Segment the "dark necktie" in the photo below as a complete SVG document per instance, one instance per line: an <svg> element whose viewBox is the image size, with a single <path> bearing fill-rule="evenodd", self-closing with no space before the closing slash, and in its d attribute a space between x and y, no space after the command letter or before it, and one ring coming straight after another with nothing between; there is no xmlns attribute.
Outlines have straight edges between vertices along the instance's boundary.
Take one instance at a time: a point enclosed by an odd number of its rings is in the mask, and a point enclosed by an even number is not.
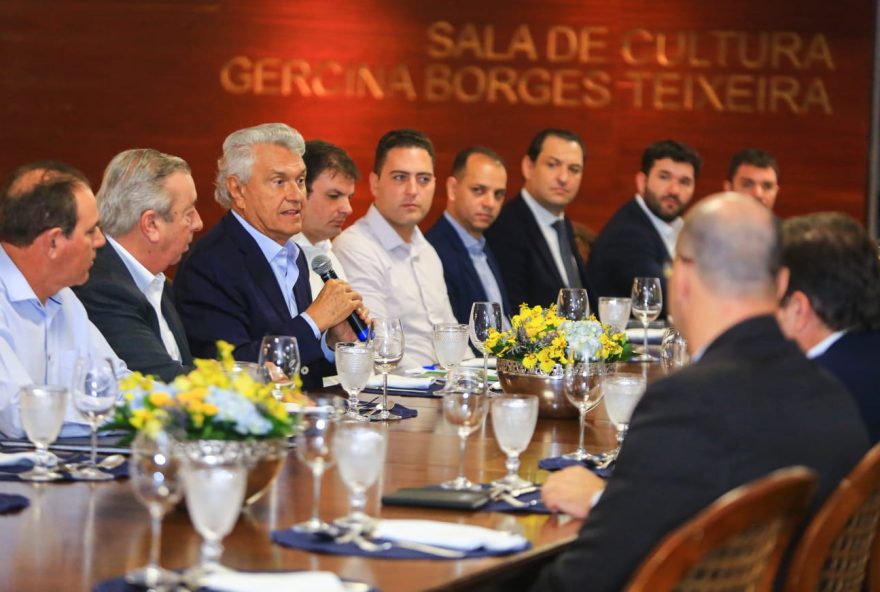
<svg viewBox="0 0 880 592"><path fill-rule="evenodd" d="M560 253L568 279L568 287L573 288L582 288L582 284L574 255L571 249L569 236L564 221L560 219L551 224L556 232L560 248Z"/></svg>
<svg viewBox="0 0 880 592"><path fill-rule="evenodd" d="M296 257L296 263L299 273L297 281L293 288L293 294L297 309L297 314L303 314L312 302L311 293L309 271L305 256L301 249Z"/></svg>

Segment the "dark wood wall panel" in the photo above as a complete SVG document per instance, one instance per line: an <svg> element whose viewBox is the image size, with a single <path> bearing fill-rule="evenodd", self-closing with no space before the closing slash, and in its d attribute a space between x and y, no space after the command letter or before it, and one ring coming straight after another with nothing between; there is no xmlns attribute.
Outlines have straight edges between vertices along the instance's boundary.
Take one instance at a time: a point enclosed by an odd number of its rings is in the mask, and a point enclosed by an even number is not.
<svg viewBox="0 0 880 592"><path fill-rule="evenodd" d="M831 5L819 0L769 2L758 0L718 3L689 0L588 0L411 2L406 0L268 1L138 1L6 0L0 4L0 114L4 139L0 144L0 172L37 158L59 158L83 168L97 188L105 164L117 151L136 146L154 147L186 158L192 166L201 198L201 212L210 225L222 214L210 195L222 138L238 127L274 120L286 121L308 137L321 137L346 147L366 174L377 137L392 127L413 126L428 132L438 148L438 189L429 223L444 209L443 182L456 151L472 143L488 144L507 158L511 194L520 186L519 162L530 137L543 126L569 127L584 135L589 156L580 196L571 209L572 217L598 229L631 192L641 150L651 141L671 136L694 145L706 160L696 193L703 196L720 188L731 153L745 146L761 146L773 152L781 162L783 187L776 210L785 216L823 209L838 209L865 219L874 1L846 0ZM369 204L368 184L359 183L355 216ZM427 84L429 77L462 81L458 92L445 93L445 83ZM367 69L380 89L357 83L359 66ZM569 59L570 38L578 39L578 51ZM547 44L550 36L557 40L553 56ZM634 97L641 84L641 103Z"/></svg>

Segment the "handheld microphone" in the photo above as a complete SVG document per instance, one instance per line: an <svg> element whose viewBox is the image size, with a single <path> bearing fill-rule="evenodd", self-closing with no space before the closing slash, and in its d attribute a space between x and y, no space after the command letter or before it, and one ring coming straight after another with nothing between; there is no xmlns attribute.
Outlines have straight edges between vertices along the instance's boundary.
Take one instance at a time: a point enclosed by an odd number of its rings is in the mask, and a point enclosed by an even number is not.
<svg viewBox="0 0 880 592"><path fill-rule="evenodd" d="M319 254L314 257L311 264L312 269L325 283L332 279L339 279L332 267L332 263L329 257L325 255ZM360 341L367 341L369 334L369 330L364 322L355 311L351 313L347 320L355 334Z"/></svg>

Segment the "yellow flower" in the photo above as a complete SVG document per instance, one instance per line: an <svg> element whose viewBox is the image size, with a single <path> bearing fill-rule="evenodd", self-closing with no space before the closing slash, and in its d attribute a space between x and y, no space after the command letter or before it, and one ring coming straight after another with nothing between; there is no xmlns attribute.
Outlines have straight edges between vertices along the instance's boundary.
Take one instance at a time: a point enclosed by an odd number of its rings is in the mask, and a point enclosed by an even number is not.
<svg viewBox="0 0 880 592"><path fill-rule="evenodd" d="M163 391L155 391L149 395L148 399L149 403L156 407L162 407L169 406L173 401L169 394Z"/></svg>
<svg viewBox="0 0 880 592"><path fill-rule="evenodd" d="M218 357L222 365L227 372L232 370L234 363L233 352L235 348L233 345L223 340L218 340L216 343L218 353Z"/></svg>
<svg viewBox="0 0 880 592"><path fill-rule="evenodd" d="M538 359L535 354L529 353L523 359L522 364L525 368L530 370L534 368L538 363Z"/></svg>

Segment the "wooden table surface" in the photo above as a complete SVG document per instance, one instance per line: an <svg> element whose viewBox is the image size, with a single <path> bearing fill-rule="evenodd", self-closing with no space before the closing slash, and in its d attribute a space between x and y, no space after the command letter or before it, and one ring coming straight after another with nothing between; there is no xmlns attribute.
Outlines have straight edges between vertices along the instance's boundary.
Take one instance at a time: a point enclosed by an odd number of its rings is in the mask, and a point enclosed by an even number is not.
<svg viewBox="0 0 880 592"><path fill-rule="evenodd" d="M388 437L388 450L383 474L368 494L367 511L371 516L387 518L423 518L480 525L521 533L534 544L531 550L505 557L457 560L386 560L313 554L272 544L269 532L306 520L311 513L311 475L292 450L277 481L265 496L244 512L232 533L224 541L223 565L241 570L330 570L345 578L367 582L386 592L473 588L501 571L521 568L555 553L575 536L581 523L566 516L438 510L381 506L380 493L438 483L456 476L458 457L458 438L442 417L438 399L390 397L404 405L418 409L418 418L384 424ZM58 590L89 591L99 581L118 576L146 563L149 543L149 515L134 497L127 480L97 483L31 484L0 481L0 492L26 495L32 504L24 511L0 518L0 590L17 592ZM521 476L542 483L549 474L536 468L539 459L572 451L577 443L577 420L540 420L529 448L521 456ZM182 508L168 513L163 523L162 565L176 570L197 563L200 539ZM472 434L467 443L466 477L485 483L504 475L504 455L497 446L488 420L483 429ZM343 515L348 511L347 493L335 467L324 474L321 514L326 521ZM614 431L601 405L589 415L586 440L591 451L602 451L614 446ZM650 365L650 374L659 373L659 365Z"/></svg>

